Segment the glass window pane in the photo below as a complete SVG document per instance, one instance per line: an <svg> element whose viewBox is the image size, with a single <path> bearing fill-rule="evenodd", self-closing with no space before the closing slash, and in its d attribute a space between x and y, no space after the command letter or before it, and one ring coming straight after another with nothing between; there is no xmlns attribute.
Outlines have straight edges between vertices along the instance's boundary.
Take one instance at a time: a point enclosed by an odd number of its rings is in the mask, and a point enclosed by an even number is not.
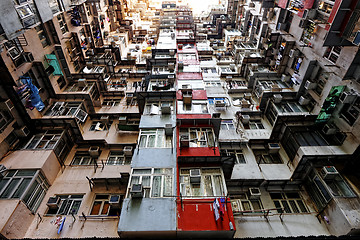
<svg viewBox="0 0 360 240"><path fill-rule="evenodd" d="M307 210L302 200L297 200L297 203L299 207L301 212L307 212Z"/></svg>
<svg viewBox="0 0 360 240"><path fill-rule="evenodd" d="M155 147L155 135L150 135L148 140L147 147Z"/></svg>
<svg viewBox="0 0 360 240"><path fill-rule="evenodd" d="M13 191L17 186L19 183L21 179L14 178L16 179L12 179L10 183L6 188L4 192L2 193L0 197L3 198L9 198L11 195Z"/></svg>
<svg viewBox="0 0 360 240"><path fill-rule="evenodd" d="M103 201L95 201L92 209L90 213L90 215L99 215L100 210L102 202Z"/></svg>
<svg viewBox="0 0 360 240"><path fill-rule="evenodd" d="M286 213L291 213L291 210L287 201L286 200L282 200L281 202Z"/></svg>
<svg viewBox="0 0 360 240"><path fill-rule="evenodd" d="M214 185L215 192L215 196L223 196L224 194L223 189L222 180L221 176L217 175L215 176L214 177L214 181L215 187Z"/></svg>
<svg viewBox="0 0 360 240"><path fill-rule="evenodd" d="M153 178L152 193L152 197L160 197L161 191L161 176L154 176Z"/></svg>
<svg viewBox="0 0 360 240"><path fill-rule="evenodd" d="M164 176L164 187L163 185L164 189L163 191L164 193L164 197L167 197L172 196L172 176Z"/></svg>
<svg viewBox="0 0 360 240"><path fill-rule="evenodd" d="M145 187L150 187L150 183L151 177L149 176L143 176L142 179L142 186Z"/></svg>
<svg viewBox="0 0 360 240"><path fill-rule="evenodd" d="M213 195L212 185L211 176L209 175L205 175L207 176L202 176L203 180L204 188L204 196L213 196L214 194Z"/></svg>
<svg viewBox="0 0 360 240"><path fill-rule="evenodd" d="M278 213L282 213L283 211L282 212L282 207L279 201L274 201L275 206L278 210L277 211Z"/></svg>
<svg viewBox="0 0 360 240"><path fill-rule="evenodd" d="M248 202L250 201L241 201L242 205L244 211L248 211L252 210L251 207L250 203Z"/></svg>
<svg viewBox="0 0 360 240"><path fill-rule="evenodd" d="M23 180L16 191L13 196L13 198L17 198L21 197L21 196L24 192L25 190L28 186L31 180L31 178L27 178L23 179Z"/></svg>
<svg viewBox="0 0 360 240"><path fill-rule="evenodd" d="M146 146L146 142L147 136L145 135L141 135L140 140L140 141L139 147L145 147Z"/></svg>
<svg viewBox="0 0 360 240"><path fill-rule="evenodd" d="M104 204L101 214L102 215L108 215L108 210L109 212L110 205L108 201L105 201Z"/></svg>
<svg viewBox="0 0 360 240"><path fill-rule="evenodd" d="M295 202L295 200L289 200L289 203L291 207L293 212L295 213L299 213L299 210Z"/></svg>
<svg viewBox="0 0 360 240"><path fill-rule="evenodd" d="M75 200L69 212L67 213L69 214L74 213L72 214L77 214L77 213L79 209L81 204L81 200L79 201L78 199L76 202Z"/></svg>

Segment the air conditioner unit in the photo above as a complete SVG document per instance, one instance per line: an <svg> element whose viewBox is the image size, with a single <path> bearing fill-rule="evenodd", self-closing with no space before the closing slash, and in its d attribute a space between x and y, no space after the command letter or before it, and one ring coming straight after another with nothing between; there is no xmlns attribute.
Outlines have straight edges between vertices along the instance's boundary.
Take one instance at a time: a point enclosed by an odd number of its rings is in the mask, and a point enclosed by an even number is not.
<svg viewBox="0 0 360 240"><path fill-rule="evenodd" d="M161 106L161 113L164 114L170 114L171 112L171 107L169 103L162 103Z"/></svg>
<svg viewBox="0 0 360 240"><path fill-rule="evenodd" d="M127 123L127 116L120 116L119 119L119 125L126 125Z"/></svg>
<svg viewBox="0 0 360 240"><path fill-rule="evenodd" d="M30 62L34 61L34 58L32 53L30 52L24 52L23 55L25 59L26 62Z"/></svg>
<svg viewBox="0 0 360 240"><path fill-rule="evenodd" d="M305 83L304 88L308 90L312 90L316 88L317 87L317 83L312 82L309 80L308 79Z"/></svg>
<svg viewBox="0 0 360 240"><path fill-rule="evenodd" d="M304 106L305 105L309 104L310 103L310 99L307 98L303 96L300 96L299 101L298 101L300 105Z"/></svg>
<svg viewBox="0 0 360 240"><path fill-rule="evenodd" d="M172 136L173 134L173 127L171 123L169 124L165 124L165 128L164 126L165 131L165 135L168 136Z"/></svg>
<svg viewBox="0 0 360 240"><path fill-rule="evenodd" d="M258 69L258 64L254 63L252 65L251 63L251 68L253 71L257 71Z"/></svg>
<svg viewBox="0 0 360 240"><path fill-rule="evenodd" d="M86 79L78 79L78 86L81 87L85 87L86 85Z"/></svg>
<svg viewBox="0 0 360 240"><path fill-rule="evenodd" d="M119 195L111 195L109 201L110 206L117 208L120 208L121 202L121 196Z"/></svg>
<svg viewBox="0 0 360 240"><path fill-rule="evenodd" d="M169 63L168 66L169 70L174 70L175 68L175 64L173 63Z"/></svg>
<svg viewBox="0 0 360 240"><path fill-rule="evenodd" d="M143 189L142 184L133 184L131 185L130 194L132 198L142 198L143 196Z"/></svg>
<svg viewBox="0 0 360 240"><path fill-rule="evenodd" d="M273 95L274 103L277 103L275 104L281 103L282 99L283 98L281 94L275 94Z"/></svg>
<svg viewBox="0 0 360 240"><path fill-rule="evenodd" d="M274 153L278 153L280 149L280 145L276 143L268 143L268 145L269 153L273 154Z"/></svg>
<svg viewBox="0 0 360 240"><path fill-rule="evenodd" d="M272 51L273 56L274 55L278 54L279 50L278 52L278 49L273 48Z"/></svg>
<svg viewBox="0 0 360 240"><path fill-rule="evenodd" d="M201 178L200 169L190 169L190 183L193 184L200 184L201 180Z"/></svg>
<svg viewBox="0 0 360 240"><path fill-rule="evenodd" d="M213 113L212 114L212 118L220 118L221 117L221 113L215 112Z"/></svg>
<svg viewBox="0 0 360 240"><path fill-rule="evenodd" d="M248 196L250 200L253 200L260 199L261 195L260 188L249 188Z"/></svg>
<svg viewBox="0 0 360 240"><path fill-rule="evenodd" d="M91 146L88 151L90 156L93 157L99 157L100 153L100 148L97 146Z"/></svg>
<svg viewBox="0 0 360 240"><path fill-rule="evenodd" d="M189 147L189 136L187 135L181 135L180 138L180 146L181 148L185 147Z"/></svg>
<svg viewBox="0 0 360 240"><path fill-rule="evenodd" d="M322 129L322 132L326 135L332 135L336 134L337 130L335 126L331 124L325 124Z"/></svg>
<svg viewBox="0 0 360 240"><path fill-rule="evenodd" d="M250 119L250 115L242 115L241 123L242 122L244 124L249 124Z"/></svg>
<svg viewBox="0 0 360 240"><path fill-rule="evenodd" d="M335 179L335 177L339 175L339 174L335 167L333 166L325 166L321 169L320 173L323 179L326 180L330 180Z"/></svg>
<svg viewBox="0 0 360 240"><path fill-rule="evenodd" d="M293 49L291 49L289 53L289 57L293 58L291 57L296 57L300 54L299 53L297 50Z"/></svg>
<svg viewBox="0 0 360 240"><path fill-rule="evenodd" d="M53 197L49 197L49 198L46 205L50 208L52 209L57 208L59 207L60 203L61 200L59 196L55 196Z"/></svg>
<svg viewBox="0 0 360 240"><path fill-rule="evenodd" d="M178 49L181 50L182 50L183 46L183 44L178 44Z"/></svg>
<svg viewBox="0 0 360 240"><path fill-rule="evenodd" d="M281 81L284 82L289 82L291 78L291 76L289 75L282 74Z"/></svg>
<svg viewBox="0 0 360 240"><path fill-rule="evenodd" d="M128 105L133 99L134 95L133 93L132 93L126 93L126 101Z"/></svg>
<svg viewBox="0 0 360 240"><path fill-rule="evenodd" d="M251 93L244 93L244 97L246 100L250 100L252 95Z"/></svg>
<svg viewBox="0 0 360 240"><path fill-rule="evenodd" d="M125 156L132 156L133 148L132 146L124 146L123 151Z"/></svg>
<svg viewBox="0 0 360 240"><path fill-rule="evenodd" d="M225 107L226 105L225 101L223 100L215 100L215 107Z"/></svg>
<svg viewBox="0 0 360 240"><path fill-rule="evenodd" d="M344 104L347 103L351 103L355 101L357 97L357 94L354 92L343 92L340 96L339 101L340 99L340 102Z"/></svg>
<svg viewBox="0 0 360 240"><path fill-rule="evenodd" d="M232 81L232 76L226 76L226 81Z"/></svg>
<svg viewBox="0 0 360 240"><path fill-rule="evenodd" d="M25 126L24 126L21 128L16 130L15 132L18 137L27 137L30 133L29 129Z"/></svg>
<svg viewBox="0 0 360 240"><path fill-rule="evenodd" d="M176 50L173 49L169 50L169 54L170 56L174 56L175 55L175 51Z"/></svg>

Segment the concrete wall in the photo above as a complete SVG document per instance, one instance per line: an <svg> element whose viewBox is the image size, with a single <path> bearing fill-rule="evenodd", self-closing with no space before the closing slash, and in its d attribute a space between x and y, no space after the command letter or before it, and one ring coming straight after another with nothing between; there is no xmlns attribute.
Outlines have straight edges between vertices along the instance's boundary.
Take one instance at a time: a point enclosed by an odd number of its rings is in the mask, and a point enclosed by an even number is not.
<svg viewBox="0 0 360 240"><path fill-rule="evenodd" d="M2 160L2 164L9 169L41 169L43 173L47 179L50 185L54 182L60 169L60 165L56 156L53 150L19 150L12 153L6 157Z"/></svg>
<svg viewBox="0 0 360 240"><path fill-rule="evenodd" d="M172 114L169 114L165 115L143 115L141 118L140 124L139 127L142 128L164 128L165 124L169 124L171 123L173 127L176 125L176 115Z"/></svg>
<svg viewBox="0 0 360 240"><path fill-rule="evenodd" d="M1 209L0 220L0 234L9 239L19 239L23 238L25 234L27 229L31 223L34 218L34 216L31 212L25 205L23 202L17 199L2 199L0 202Z"/></svg>
<svg viewBox="0 0 360 240"><path fill-rule="evenodd" d="M176 198L160 198L156 199L150 198L142 198L140 199L125 199L123 203L123 209L121 213L119 225L118 230L120 237L133 236L137 234L142 234L139 232L163 232L163 234L174 237L177 225L176 224Z"/></svg>
<svg viewBox="0 0 360 240"><path fill-rule="evenodd" d="M132 164L132 168L152 167L167 168L175 168L176 166L176 149L166 148L145 148L138 151L136 148L133 155Z"/></svg>

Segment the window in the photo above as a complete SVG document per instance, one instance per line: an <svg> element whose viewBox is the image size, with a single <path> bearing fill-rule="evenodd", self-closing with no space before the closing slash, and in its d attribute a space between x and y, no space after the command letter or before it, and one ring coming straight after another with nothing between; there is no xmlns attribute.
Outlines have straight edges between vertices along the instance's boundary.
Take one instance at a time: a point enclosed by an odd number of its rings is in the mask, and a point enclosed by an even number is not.
<svg viewBox="0 0 360 240"><path fill-rule="evenodd" d="M178 61L191 60L196 60L196 54L179 54L178 57Z"/></svg>
<svg viewBox="0 0 360 240"><path fill-rule="evenodd" d="M60 202L59 207L51 209L49 208L47 212L47 214L52 215L69 215L73 214L75 215L77 214L81 204L83 197L83 195L58 195L56 196L60 198Z"/></svg>
<svg viewBox="0 0 360 240"><path fill-rule="evenodd" d="M335 179L328 180L324 180L329 189L331 194L335 197L354 197L356 196L352 190L348 185L344 179L339 175L334 178Z"/></svg>
<svg viewBox="0 0 360 240"><path fill-rule="evenodd" d="M326 51L324 55L324 58L326 58L331 61L331 62L335 64L336 63L338 58L340 54L342 49L341 46L329 46Z"/></svg>
<svg viewBox="0 0 360 240"><path fill-rule="evenodd" d="M112 107L120 105L120 103L121 99L105 99L102 104L102 106L107 107Z"/></svg>
<svg viewBox="0 0 360 240"><path fill-rule="evenodd" d="M39 38L42 44L43 48L44 48L50 45L46 32L46 31L43 25L39 25L35 27L35 29L37 32Z"/></svg>
<svg viewBox="0 0 360 240"><path fill-rule="evenodd" d="M235 127L232 120L222 120L221 123L221 130L235 130Z"/></svg>
<svg viewBox="0 0 360 240"><path fill-rule="evenodd" d="M68 32L68 27L63 13L62 13L57 16L58 22L59 23L62 34L66 34L64 33Z"/></svg>
<svg viewBox="0 0 360 240"><path fill-rule="evenodd" d="M241 214L256 213L262 212L261 210L263 209L262 204L260 199L249 199L249 198L248 194L244 193L243 194L235 195L231 196L231 202L232 208L234 212L244 212Z"/></svg>
<svg viewBox="0 0 360 240"><path fill-rule="evenodd" d="M82 102L55 102L54 104L49 107L45 113L45 116L73 116L82 122L86 120L88 114L87 114L83 105Z"/></svg>
<svg viewBox="0 0 360 240"><path fill-rule="evenodd" d="M250 120L248 124L243 124L244 128L247 129L252 129L250 130L257 129L265 129L265 128L262 123L261 120Z"/></svg>
<svg viewBox="0 0 360 240"><path fill-rule="evenodd" d="M318 8L318 10L324 13L329 14L331 13L333 7L333 3L331 3L324 1L320 1Z"/></svg>
<svg viewBox="0 0 360 240"><path fill-rule="evenodd" d="M0 132L2 132L13 120L14 119L11 113L7 110L2 109L1 111L0 109Z"/></svg>
<svg viewBox="0 0 360 240"><path fill-rule="evenodd" d="M281 159L279 154L277 153L273 153L271 154L267 151L257 150L255 150L253 151L258 164L281 164L283 163Z"/></svg>
<svg viewBox="0 0 360 240"><path fill-rule="evenodd" d="M0 182L0 199L9 199L14 198L23 200L26 205L31 211L35 212L39 206L45 195L49 187L49 185L44 177L40 171L41 170L8 170L3 177Z"/></svg>
<svg viewBox="0 0 360 240"><path fill-rule="evenodd" d="M204 197L219 196L226 196L226 186L225 186L222 172L220 168L202 168L200 169L180 169L180 191L183 197L190 196Z"/></svg>
<svg viewBox="0 0 360 240"><path fill-rule="evenodd" d="M203 81L206 87L221 87L221 81L217 79L208 79Z"/></svg>
<svg viewBox="0 0 360 240"><path fill-rule="evenodd" d="M90 215L103 216L118 216L120 215L121 207L123 199L123 196L119 195L120 199L119 204L115 205L110 205L109 201L112 195L106 194L97 194L95 197L94 202L92 208L90 212Z"/></svg>
<svg viewBox="0 0 360 240"><path fill-rule="evenodd" d="M81 151L77 151L72 161L71 165L92 165L97 162L97 158L94 158L90 156L89 152Z"/></svg>
<svg viewBox="0 0 360 240"><path fill-rule="evenodd" d="M144 108L144 114L149 115L155 115L160 114L162 113L162 109L164 109L164 111L168 110L171 114L173 111L173 102L171 101L147 101L147 102ZM164 113L166 113L165 111ZM165 109L166 108L168 109Z"/></svg>
<svg viewBox="0 0 360 240"><path fill-rule="evenodd" d="M127 165L131 163L131 158L127 158L125 157L123 152L121 151L111 151L108 157L106 164L109 165Z"/></svg>
<svg viewBox="0 0 360 240"><path fill-rule="evenodd" d="M139 138L139 147L142 148L171 148L172 146L172 136L165 136L165 132L164 129L152 129L148 130L141 130L141 132Z"/></svg>
<svg viewBox="0 0 360 240"><path fill-rule="evenodd" d="M355 101L352 103L345 103L340 113L340 117L346 121L352 127L358 118L360 113L360 97L357 97Z"/></svg>
<svg viewBox="0 0 360 240"><path fill-rule="evenodd" d="M37 134L34 136L32 138L25 147L25 149L54 149L57 144L61 138L62 134L62 132L60 131L55 131L51 130L44 133L41 133Z"/></svg>
<svg viewBox="0 0 360 240"><path fill-rule="evenodd" d="M220 153L224 156L230 156L235 158L235 163L238 164L246 164L246 160L242 150L240 149L235 150L231 149L225 149Z"/></svg>
<svg viewBox="0 0 360 240"><path fill-rule="evenodd" d="M205 114L209 113L207 105L207 101L196 100L192 100L192 103L188 105L183 104L183 101L178 101L178 113L181 114Z"/></svg>
<svg viewBox="0 0 360 240"><path fill-rule="evenodd" d="M111 126L113 122L114 121L108 121L108 123L107 123L103 121L93 121L89 129L89 131L109 131Z"/></svg>
<svg viewBox="0 0 360 240"><path fill-rule="evenodd" d="M212 128L180 128L180 135L182 136L186 136L189 140L189 147L215 147L216 145L214 133Z"/></svg>
<svg viewBox="0 0 360 240"><path fill-rule="evenodd" d="M148 169L133 169L132 172L128 192L128 196L129 198L130 191L132 184L142 184L144 192L144 197L153 197L151 198L160 197L169 197L173 196L173 168L150 168Z"/></svg>
<svg viewBox="0 0 360 240"><path fill-rule="evenodd" d="M308 212L307 208L299 194L295 192L291 193L270 193L270 195L274 203L276 208L282 208L277 210L278 213L282 213L283 211L286 213L304 213Z"/></svg>
<svg viewBox="0 0 360 240"><path fill-rule="evenodd" d="M59 12L60 11L59 6L57 0L48 0L48 2L53 14L55 14Z"/></svg>
<svg viewBox="0 0 360 240"><path fill-rule="evenodd" d="M4 45L7 50L8 55L9 55L13 62L15 66L15 67L19 67L21 65L26 62L23 53L24 52L22 47L18 38L16 38L16 39L5 42Z"/></svg>

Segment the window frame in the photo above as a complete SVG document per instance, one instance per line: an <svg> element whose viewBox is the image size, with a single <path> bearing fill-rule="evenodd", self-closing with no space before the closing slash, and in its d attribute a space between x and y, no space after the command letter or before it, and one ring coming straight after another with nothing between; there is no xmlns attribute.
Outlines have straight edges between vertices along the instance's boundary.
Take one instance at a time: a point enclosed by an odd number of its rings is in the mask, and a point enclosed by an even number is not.
<svg viewBox="0 0 360 240"><path fill-rule="evenodd" d="M138 148L172 148L172 144L173 138L172 136L166 136L165 133L165 129L141 129L138 140ZM149 141L154 138L154 142L153 144Z"/></svg>
<svg viewBox="0 0 360 240"><path fill-rule="evenodd" d="M74 156L72 160L70 165L73 166L91 166L97 163L98 158L94 158L90 156L89 152L85 151L77 151ZM76 158L80 158L79 163L75 164ZM89 158L88 160L84 158Z"/></svg>
<svg viewBox="0 0 360 240"><path fill-rule="evenodd" d="M131 164L131 159L130 159L125 156L123 151L110 151L108 157L106 161L106 165L127 165ZM114 160L110 162L110 158L113 158L111 157L115 158Z"/></svg>
<svg viewBox="0 0 360 240"><path fill-rule="evenodd" d="M309 209L302 198L301 194L298 192L295 193L300 197L288 197L288 194L293 194L296 192L279 192L275 193L276 192L269 194L276 208L281 208L283 209L277 209L278 214L279 213L296 213L294 214L300 213L300 214L309 212ZM270 194L281 194L281 198L273 198ZM299 201L302 205L301 207L299 203Z"/></svg>
<svg viewBox="0 0 360 240"><path fill-rule="evenodd" d="M94 216L113 217L118 217L119 215L109 215L111 211L112 206L111 205L109 202L110 199L112 195L119 195L120 197L120 206L121 206L125 195L116 193L112 194L107 193L101 194L102 193L98 193L96 194L95 195L92 204L92 205L89 212L89 216ZM92 214L96 202L101 202L100 208L99 209L98 214ZM105 204L108 204L108 209L106 214L102 214L104 209ZM97 199L98 196L107 196L107 200L106 198L101 199ZM117 210L121 211L121 207ZM118 213L120 214L120 212Z"/></svg>
<svg viewBox="0 0 360 240"><path fill-rule="evenodd" d="M74 214L75 215L78 213L82 203L84 196L84 194L61 194L55 196L61 198L59 206L56 211L56 212L53 213L53 210L49 208L47 210L46 215L70 215ZM72 213L69 211L74 210L74 204L77 204L75 203L79 203L78 208ZM67 210L66 209L69 201L71 201L70 205ZM67 211L65 212L59 212L61 210L65 210ZM64 209L62 209L64 204L65 204ZM81 198L79 197L80 195L81 197ZM50 214L49 212L50 210Z"/></svg>
<svg viewBox="0 0 360 240"><path fill-rule="evenodd" d="M130 192L132 184L142 184L143 190L143 198L162 198L173 197L174 191L175 190L174 185L174 168L132 168L131 173L129 180L129 185L128 185L126 197L129 198L130 196ZM161 189L157 190L159 195L157 197L154 193L155 186L154 179L159 177L161 178L160 185L156 185ZM166 178L170 179L171 183L167 185L167 190L171 193L166 193L165 187L166 183ZM148 178L148 185L144 186L144 178ZM140 171L136 174L135 171ZM137 177L138 181L134 180ZM140 172L143 171L143 173Z"/></svg>
<svg viewBox="0 0 360 240"><path fill-rule="evenodd" d="M249 211L251 212L241 213L244 214L251 214L262 213L263 205L261 199L250 199L247 193L242 193L244 194L235 195L231 196L231 200L230 200L232 208L235 209L237 208L240 209L240 213L242 211ZM260 208L261 209L255 209L254 204L255 206L255 202L257 202ZM247 204L248 208L250 208L251 209L246 209L245 204Z"/></svg>

